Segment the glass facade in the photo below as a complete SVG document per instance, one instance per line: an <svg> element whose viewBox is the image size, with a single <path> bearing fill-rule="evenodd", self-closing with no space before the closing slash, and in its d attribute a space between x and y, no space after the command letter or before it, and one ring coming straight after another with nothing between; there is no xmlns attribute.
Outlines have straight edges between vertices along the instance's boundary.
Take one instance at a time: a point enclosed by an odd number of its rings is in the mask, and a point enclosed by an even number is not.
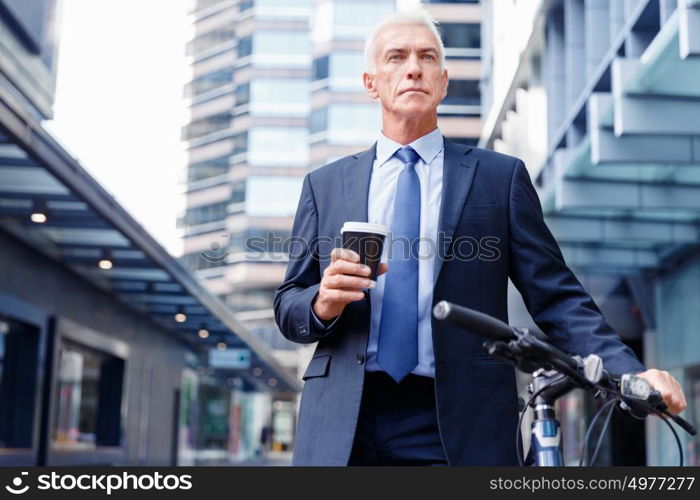
<svg viewBox="0 0 700 500"><path fill-rule="evenodd" d="M301 192L302 179L297 177L265 176L252 176L247 179L245 203L245 213L250 216L292 216L295 212Z"/></svg>
<svg viewBox="0 0 700 500"><path fill-rule="evenodd" d="M253 60L253 64L258 67L302 67L308 65L310 61L310 43L308 31L261 30L256 31L252 36L241 38L238 42L238 58L243 58L251 56ZM284 43L279 42L284 39Z"/></svg>
<svg viewBox="0 0 700 500"><path fill-rule="evenodd" d="M440 24L442 35L443 43L446 48L470 48L477 49L481 47L481 25L478 23L461 23L445 22Z"/></svg>
<svg viewBox="0 0 700 500"><path fill-rule="evenodd" d="M203 75L191 81L185 88L185 97L189 98L193 98L214 90L219 89L232 83L233 79L233 68L223 68Z"/></svg>
<svg viewBox="0 0 700 500"><path fill-rule="evenodd" d="M124 361L112 355L98 351L68 340L62 340L57 371L58 375L52 444L55 449L92 449L98 446L117 446L121 444L121 406L123 385Z"/></svg>
<svg viewBox="0 0 700 500"><path fill-rule="evenodd" d="M255 126L248 131L247 158L248 164L252 166L269 166L290 167L297 166L302 167L308 165L308 129L304 127L275 127Z"/></svg>
<svg viewBox="0 0 700 500"><path fill-rule="evenodd" d="M309 84L307 79L293 78L257 78L249 84L250 91L249 108L251 115L262 116L306 116L309 111Z"/></svg>
<svg viewBox="0 0 700 500"><path fill-rule="evenodd" d="M443 99L442 104L458 105L480 105L480 95L479 80L466 80L450 79L446 97Z"/></svg>
<svg viewBox="0 0 700 500"><path fill-rule="evenodd" d="M327 140L328 144L343 145L371 144L376 138L377 133L381 128L381 111L379 105L374 103L366 104L335 103L328 106L327 131Z"/></svg>

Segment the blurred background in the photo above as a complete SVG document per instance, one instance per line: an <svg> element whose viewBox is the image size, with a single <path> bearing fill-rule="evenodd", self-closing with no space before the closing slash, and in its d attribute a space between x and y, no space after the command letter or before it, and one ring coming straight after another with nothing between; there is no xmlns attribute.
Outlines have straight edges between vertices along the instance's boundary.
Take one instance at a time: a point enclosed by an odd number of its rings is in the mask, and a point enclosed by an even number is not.
<svg viewBox="0 0 700 500"><path fill-rule="evenodd" d="M113 465L290 464L303 370L315 347L289 343L274 325L272 294L284 277L291 228L304 174L333 160L372 146L381 127L379 107L362 90L364 36L374 23L391 12L421 5L440 22L450 78L448 93L438 110L440 128L445 138L522 157L538 190L547 222L570 265L618 333L648 366L669 370L682 384L689 401L685 416L696 423L700 416L700 166L700 4L698 0L488 0L480 1L309 0L0 0L0 465ZM598 463L610 465L676 465L677 447L669 429L656 419L632 423L615 418L604 440ZM600 403L577 392L559 401L567 464L576 464L585 429ZM511 325L535 327L516 290L511 286L509 314ZM681 434L686 463L700 465L699 440ZM530 377L518 373L522 390Z"/></svg>

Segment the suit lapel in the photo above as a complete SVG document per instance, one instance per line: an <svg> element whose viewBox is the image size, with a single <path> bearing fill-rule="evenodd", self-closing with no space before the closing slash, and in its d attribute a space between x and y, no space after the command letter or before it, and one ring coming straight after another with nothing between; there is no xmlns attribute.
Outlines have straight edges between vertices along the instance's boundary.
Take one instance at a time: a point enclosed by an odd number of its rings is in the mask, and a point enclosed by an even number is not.
<svg viewBox="0 0 700 500"><path fill-rule="evenodd" d="M345 197L345 215L344 222L349 221L368 222L368 199L371 174L376 152L376 142L371 148L355 155L343 166L343 182Z"/></svg>
<svg viewBox="0 0 700 500"><path fill-rule="evenodd" d="M445 139L444 146L443 174L441 204L438 226L438 252L435 259L433 287L436 283L444 261L445 254L444 250L448 246L445 242L451 241L466 199L470 189L478 162L476 158L466 155L473 148L463 146Z"/></svg>

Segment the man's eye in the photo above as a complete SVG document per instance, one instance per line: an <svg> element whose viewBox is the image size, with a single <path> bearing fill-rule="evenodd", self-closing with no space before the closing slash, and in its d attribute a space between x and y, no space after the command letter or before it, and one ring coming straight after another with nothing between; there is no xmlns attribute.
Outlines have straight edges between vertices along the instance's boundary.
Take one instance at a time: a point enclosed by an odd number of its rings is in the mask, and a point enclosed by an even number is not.
<svg viewBox="0 0 700 500"><path fill-rule="evenodd" d="M400 54L394 54L389 57L390 60L396 60L402 57L401 56Z"/></svg>
<svg viewBox="0 0 700 500"><path fill-rule="evenodd" d="M435 58L434 56L430 54L426 54L424 57L428 58L432 60L436 59Z"/></svg>

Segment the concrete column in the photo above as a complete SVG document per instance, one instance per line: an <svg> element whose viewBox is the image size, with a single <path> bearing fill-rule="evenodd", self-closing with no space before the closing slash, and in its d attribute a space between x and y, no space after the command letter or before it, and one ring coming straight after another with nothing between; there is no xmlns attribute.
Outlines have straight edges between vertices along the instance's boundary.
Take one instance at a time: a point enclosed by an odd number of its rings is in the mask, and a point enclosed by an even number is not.
<svg viewBox="0 0 700 500"><path fill-rule="evenodd" d="M613 1L609 3L609 29L610 27L609 35L612 44L614 42L621 31L625 21L624 10L625 4L621 1Z"/></svg>
<svg viewBox="0 0 700 500"><path fill-rule="evenodd" d="M610 13L609 15L610 3L606 0L585 0L584 10L586 67L586 79L589 79L600 62L609 49L611 44L610 33L611 29L610 24Z"/></svg>
<svg viewBox="0 0 700 500"><path fill-rule="evenodd" d="M565 76L564 53L564 31L563 12L560 8L550 12L546 21L545 32L545 47L543 57L543 78L548 95L547 108L548 140L550 144L565 115Z"/></svg>
<svg viewBox="0 0 700 500"><path fill-rule="evenodd" d="M678 0L660 0L660 23L662 27L668 19L676 9L678 5Z"/></svg>
<svg viewBox="0 0 700 500"><path fill-rule="evenodd" d="M585 34L584 17L584 5L583 0L565 0L564 5L564 34L565 56L565 68L566 96L565 101L567 110L571 108L576 101L584 87L586 82Z"/></svg>

